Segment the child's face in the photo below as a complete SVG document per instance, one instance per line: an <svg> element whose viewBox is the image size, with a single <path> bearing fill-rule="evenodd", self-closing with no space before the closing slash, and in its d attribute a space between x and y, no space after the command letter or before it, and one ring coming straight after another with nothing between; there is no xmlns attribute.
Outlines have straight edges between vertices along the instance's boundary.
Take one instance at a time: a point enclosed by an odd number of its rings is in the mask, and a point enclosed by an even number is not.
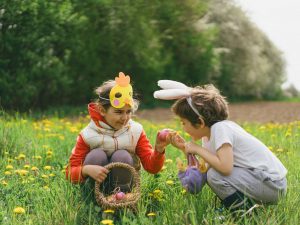
<svg viewBox="0 0 300 225"><path fill-rule="evenodd" d="M183 126L183 130L189 134L194 140L198 140L207 135L206 133L206 129L204 129L204 127L200 125L198 127L194 127L190 121L184 118L180 118L181 124Z"/></svg>
<svg viewBox="0 0 300 225"><path fill-rule="evenodd" d="M106 110L101 110L101 114L109 125L115 129L118 130L125 126L131 118L132 114L132 108L128 105L127 104L123 107L118 109L113 107L110 107Z"/></svg>

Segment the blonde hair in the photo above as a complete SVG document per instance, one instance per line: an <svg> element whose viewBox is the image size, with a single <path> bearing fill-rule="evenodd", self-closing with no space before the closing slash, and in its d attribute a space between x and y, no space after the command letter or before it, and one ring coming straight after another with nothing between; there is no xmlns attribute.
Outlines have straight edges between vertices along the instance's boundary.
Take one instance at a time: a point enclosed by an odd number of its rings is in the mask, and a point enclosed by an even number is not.
<svg viewBox="0 0 300 225"><path fill-rule="evenodd" d="M98 98L94 101L97 105L99 107L101 106L107 110L111 106L109 98L109 95L112 88L116 85L116 81L114 80L109 80L104 82L103 83L103 84L95 89L95 93L97 94ZM133 112L134 112L138 109L139 103L139 101L136 96L135 91L133 94L134 107L133 105Z"/></svg>
<svg viewBox="0 0 300 225"><path fill-rule="evenodd" d="M194 107L200 114L200 118L204 120L206 126L211 127L215 123L219 121L225 120L228 118L229 112L228 108L228 104L225 97L221 95L219 90L213 85L209 84L210 85L197 86L192 89L191 95L192 103ZM188 103L186 98L183 98L176 101L172 106L172 111L177 115L182 118L184 118L191 122L194 127L197 127L200 123L199 116L196 114Z"/></svg>

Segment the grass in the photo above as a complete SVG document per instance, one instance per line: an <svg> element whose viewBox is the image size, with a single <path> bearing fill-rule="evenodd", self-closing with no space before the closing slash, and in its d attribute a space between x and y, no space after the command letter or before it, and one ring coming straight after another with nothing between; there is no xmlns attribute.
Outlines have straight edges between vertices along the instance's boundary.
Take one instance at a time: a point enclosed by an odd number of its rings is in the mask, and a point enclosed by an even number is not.
<svg viewBox="0 0 300 225"><path fill-rule="evenodd" d="M38 119L32 117L19 115L9 116L2 113L0 120L0 209L0 224L35 224L102 224L101 211L99 207L90 202L84 200L81 195L80 187L72 184L65 180L64 169L79 132L88 122L88 118L84 115L76 119L62 118L51 116ZM120 213L122 224L221 224L215 218L219 215L215 212L214 195L207 185L200 194L194 195L184 193L177 177L177 169L175 163L176 156L183 158L182 153L169 146L166 153L167 160L163 170L157 175L151 175L142 171L142 198L138 207L138 213L135 217L126 211ZM280 159L288 170L288 192L286 198L281 200L278 205L265 206L259 210L257 215L245 218L239 223L246 224L299 224L300 218L299 210L300 206L299 192L300 182L299 167L300 155L299 147L300 121L287 124L256 124L246 123L242 126L251 133L262 140ZM180 130L179 122L175 121L169 124L152 124L147 121L140 121L143 125L149 139L153 144L158 130L167 127ZM233 224L233 218L225 211L225 224ZM17 207L21 207L18 212L14 212ZM114 220L115 224L121 223Z"/></svg>

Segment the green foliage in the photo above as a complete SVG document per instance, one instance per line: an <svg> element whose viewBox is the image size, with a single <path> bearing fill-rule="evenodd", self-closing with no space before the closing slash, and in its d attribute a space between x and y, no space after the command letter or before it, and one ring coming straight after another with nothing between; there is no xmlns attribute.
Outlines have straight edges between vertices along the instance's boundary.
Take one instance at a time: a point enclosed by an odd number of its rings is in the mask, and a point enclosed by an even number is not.
<svg viewBox="0 0 300 225"><path fill-rule="evenodd" d="M2 0L0 4L0 105L6 109L26 110L68 104L76 105L85 104L94 98L93 90L105 80L112 79L121 71L131 75L134 87L141 95L142 107L149 107L162 103L153 99L152 94L157 88L156 82L160 79L171 79L181 81L192 86L213 82L231 98L274 98L280 94L284 65L279 52L265 36L250 24L244 13L227 3L218 4L214 1L206 1L190 0L186 1L172 0L146 2L142 0L107 0L103 1L91 0L82 1L76 0L60 0L56 1L42 0ZM225 54L222 50L227 49L230 54ZM212 21L215 25L211 26Z"/></svg>
<svg viewBox="0 0 300 225"><path fill-rule="evenodd" d="M213 0L211 6L209 22L216 24L219 30L218 39L215 44L216 49L219 49L219 53L221 58L220 72L219 76L216 80L216 82L225 95L229 96L232 99L276 99L282 95L281 86L285 78L285 62L281 53L271 42L249 19L241 9L234 5L233 1L217 0Z"/></svg>
<svg viewBox="0 0 300 225"><path fill-rule="evenodd" d="M2 11L0 18L1 29L0 38L1 45L0 56L0 86L1 104L5 107L21 109L38 106L42 107L63 101L65 94L61 90L67 91L71 83L70 77L68 75L68 68L64 65L70 54L68 47L68 33L71 28L72 21L71 14L71 3L68 1L57 1L57 2L37 0L29 1L15 1L5 0L1 2L0 7Z"/></svg>

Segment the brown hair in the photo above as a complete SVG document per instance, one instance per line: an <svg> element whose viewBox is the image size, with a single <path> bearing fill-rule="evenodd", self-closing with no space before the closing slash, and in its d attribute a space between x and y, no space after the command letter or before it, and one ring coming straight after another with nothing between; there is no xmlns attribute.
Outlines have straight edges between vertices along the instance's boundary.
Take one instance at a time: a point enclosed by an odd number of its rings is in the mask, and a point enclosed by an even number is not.
<svg viewBox="0 0 300 225"><path fill-rule="evenodd" d="M95 101L98 107L101 106L106 110L111 106L109 98L109 95L111 90L116 84L115 80L109 80L107 81L106 81L100 86L95 89L95 93L96 93L98 97ZM138 109L139 103L139 102L136 96L137 96L134 91L133 95L133 99L134 103L133 111L135 111Z"/></svg>
<svg viewBox="0 0 300 225"><path fill-rule="evenodd" d="M227 119L229 114L228 109L228 104L225 97L221 95L218 89L213 86L215 85L209 84L210 85L198 86L193 88L191 94L192 103L194 107L199 113L201 117L204 121L206 126L211 127L215 123ZM200 123L199 116L196 114L188 103L186 98L183 98L176 101L172 106L172 111L177 115L182 118L184 118L191 122L194 127L197 127Z"/></svg>

